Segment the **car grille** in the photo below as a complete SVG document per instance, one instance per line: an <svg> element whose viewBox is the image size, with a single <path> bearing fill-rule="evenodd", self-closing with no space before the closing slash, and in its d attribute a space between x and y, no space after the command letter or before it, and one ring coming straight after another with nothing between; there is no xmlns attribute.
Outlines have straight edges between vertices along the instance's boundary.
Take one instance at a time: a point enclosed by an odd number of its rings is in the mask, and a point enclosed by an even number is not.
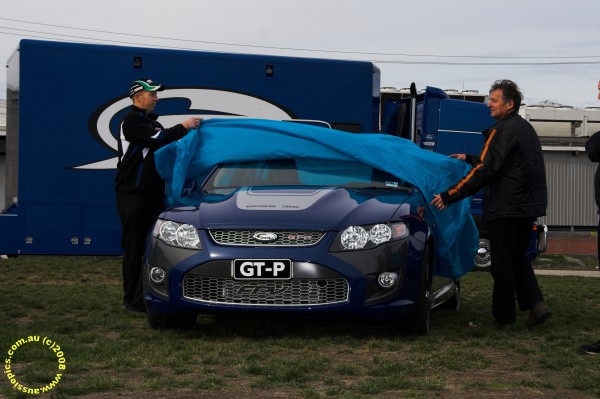
<svg viewBox="0 0 600 399"><path fill-rule="evenodd" d="M347 281L343 278L327 279L304 279L280 281L239 281L227 278L222 278L187 275L183 282L183 294L184 298L196 301L218 304L289 306L321 305L347 302L349 290Z"/></svg>
<svg viewBox="0 0 600 399"><path fill-rule="evenodd" d="M209 232L213 240L220 245L247 246L307 246L316 244L321 240L325 233L321 231L276 231L254 230L210 230ZM255 234L265 232L274 233L278 236L275 240L267 242L261 241L255 238Z"/></svg>

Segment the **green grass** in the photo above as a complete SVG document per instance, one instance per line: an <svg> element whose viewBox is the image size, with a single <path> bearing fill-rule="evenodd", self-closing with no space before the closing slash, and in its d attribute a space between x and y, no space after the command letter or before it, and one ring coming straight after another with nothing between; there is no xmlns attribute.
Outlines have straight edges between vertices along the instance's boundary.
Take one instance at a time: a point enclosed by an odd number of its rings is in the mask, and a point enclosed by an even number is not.
<svg viewBox="0 0 600 399"><path fill-rule="evenodd" d="M528 314L520 312L516 329L508 332L496 332L485 324L491 319L491 275L485 272L473 272L462 278L462 303L460 312L441 310L432 312L431 333L426 336L395 335L386 324L328 320L293 320L253 319L201 316L191 331L159 331L149 329L145 316L127 313L121 307L120 260L116 258L24 256L0 261L0 351L5 359L11 346L20 339L30 336L48 337L61 345L67 366L59 383L47 394L38 397L67 398L83 396L109 398L210 397L262 398L268 397L321 398L482 398L505 397L534 398L600 398L600 358L583 354L578 350L581 343L600 340L600 278L539 276L539 281L554 315L546 325L532 331L522 328ZM34 342L19 347L12 359L12 370L22 384L34 387L48 384L57 372L55 354L42 344ZM29 398L33 396L17 392L4 373L0 378L0 398ZM558 257L545 257L537 261L548 265ZM577 263L573 268L584 268Z"/></svg>
<svg viewBox="0 0 600 399"><path fill-rule="evenodd" d="M548 254L542 253L535 261L535 267L539 269L561 269L584 270L595 270L598 265L597 257L592 255L576 255L554 254Z"/></svg>

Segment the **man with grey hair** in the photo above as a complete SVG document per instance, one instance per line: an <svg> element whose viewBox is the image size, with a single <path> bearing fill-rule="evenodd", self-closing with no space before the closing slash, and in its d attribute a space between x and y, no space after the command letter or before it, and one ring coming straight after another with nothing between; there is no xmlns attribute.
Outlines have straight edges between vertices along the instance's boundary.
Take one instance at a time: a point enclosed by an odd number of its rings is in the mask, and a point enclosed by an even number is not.
<svg viewBox="0 0 600 399"><path fill-rule="evenodd" d="M489 94L488 108L497 123L484 133L485 143L480 155L453 154L449 156L471 163L473 167L463 179L445 191L434 196L430 204L441 212L448 206L485 188L482 220L486 223L490 238L493 284L492 312L495 318L493 324L496 329L503 330L510 329L516 320L515 295L521 311L530 311L526 324L528 328L543 324L552 314L545 301L526 251L532 236L532 223L537 217L546 215L547 191L544 160L540 141L533 127L518 114L522 98L520 88L511 80L498 80L492 84Z"/></svg>

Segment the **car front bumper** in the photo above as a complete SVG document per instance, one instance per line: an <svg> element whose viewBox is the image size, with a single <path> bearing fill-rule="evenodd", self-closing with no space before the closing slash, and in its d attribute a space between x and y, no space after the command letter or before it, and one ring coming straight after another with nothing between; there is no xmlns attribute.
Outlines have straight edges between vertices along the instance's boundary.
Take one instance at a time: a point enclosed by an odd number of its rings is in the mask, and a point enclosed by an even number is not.
<svg viewBox="0 0 600 399"><path fill-rule="evenodd" d="M378 320L391 320L401 318L413 309L417 292L423 244L411 237L404 240L388 243L369 250L346 252L331 252L327 250L332 243L326 240L313 247L285 248L226 247L214 245L204 239L202 251L188 250L170 246L152 237L144 270L144 296L149 314L220 313L304 317L335 317ZM233 259L291 259L293 269L293 278L286 280L237 280L232 277L232 263ZM398 283L390 289L383 289L376 281L382 272L393 272L398 274ZM149 278L150 269L157 266L163 268L167 274L162 284L154 284Z"/></svg>

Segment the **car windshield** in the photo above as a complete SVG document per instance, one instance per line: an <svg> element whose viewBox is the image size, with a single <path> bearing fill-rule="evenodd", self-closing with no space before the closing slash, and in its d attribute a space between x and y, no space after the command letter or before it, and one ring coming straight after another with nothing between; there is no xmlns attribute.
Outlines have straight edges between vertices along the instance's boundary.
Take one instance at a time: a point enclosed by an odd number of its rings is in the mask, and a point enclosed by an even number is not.
<svg viewBox="0 0 600 399"><path fill-rule="evenodd" d="M316 159L280 159L222 164L216 168L202 188L204 192L220 193L246 186L333 186L357 189L406 189L408 185L400 179L388 173L358 162Z"/></svg>

